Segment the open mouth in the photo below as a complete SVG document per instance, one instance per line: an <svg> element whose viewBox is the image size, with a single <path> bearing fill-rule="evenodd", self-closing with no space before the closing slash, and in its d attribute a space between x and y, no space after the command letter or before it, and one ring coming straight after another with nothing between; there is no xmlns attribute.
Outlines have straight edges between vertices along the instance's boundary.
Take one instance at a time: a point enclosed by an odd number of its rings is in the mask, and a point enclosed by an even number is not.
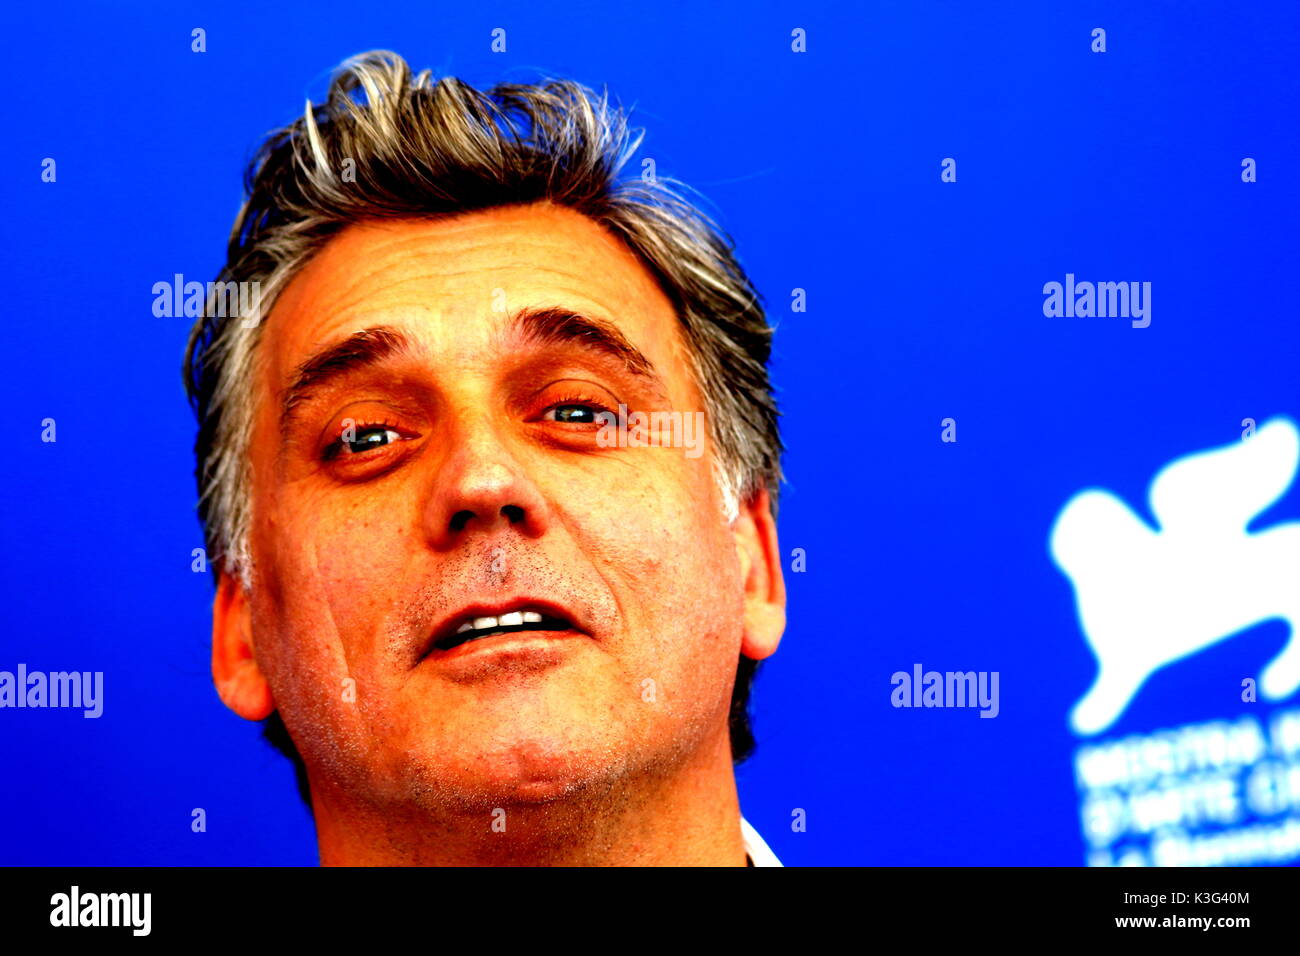
<svg viewBox="0 0 1300 956"><path fill-rule="evenodd" d="M527 608L494 615L476 615L463 618L447 633L435 640L432 645L434 649L446 651L463 644L502 634L542 631L571 631L576 629L573 623L563 618L532 608Z"/></svg>

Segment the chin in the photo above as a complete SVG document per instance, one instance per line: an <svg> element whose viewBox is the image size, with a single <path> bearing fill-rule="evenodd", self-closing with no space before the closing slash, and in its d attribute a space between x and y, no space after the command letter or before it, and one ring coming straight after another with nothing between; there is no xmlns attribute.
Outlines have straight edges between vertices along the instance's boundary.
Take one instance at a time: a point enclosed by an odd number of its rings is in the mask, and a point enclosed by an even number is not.
<svg viewBox="0 0 1300 956"><path fill-rule="evenodd" d="M412 755L394 782L396 789L409 795L414 787L420 802L430 801L476 813L499 807L539 806L574 797L594 786L603 790L628 770L627 747L589 740L578 741L567 735L547 737L533 733L526 739L515 739L504 745L433 747Z"/></svg>

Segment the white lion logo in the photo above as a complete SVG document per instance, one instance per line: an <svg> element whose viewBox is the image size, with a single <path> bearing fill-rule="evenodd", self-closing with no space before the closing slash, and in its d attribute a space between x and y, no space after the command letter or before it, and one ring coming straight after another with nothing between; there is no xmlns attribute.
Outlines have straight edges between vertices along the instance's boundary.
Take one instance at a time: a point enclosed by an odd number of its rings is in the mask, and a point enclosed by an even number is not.
<svg viewBox="0 0 1300 956"><path fill-rule="evenodd" d="M1262 673L1259 686L1265 698L1276 701L1292 695L1300 684L1300 522L1289 522L1248 534L1246 525L1285 493L1294 479L1300 455L1300 436L1291 420L1275 417L1243 441L1177 459L1162 469L1151 484L1150 503L1160 529L1154 531L1119 498L1105 490L1088 489L1074 496L1059 513L1049 538L1052 558L1073 584L1081 626L1098 662L1097 680L1073 709L1069 720L1077 735L1100 733L1118 719L1147 678L1157 670L1271 618L1284 618L1291 627L1290 641Z"/></svg>

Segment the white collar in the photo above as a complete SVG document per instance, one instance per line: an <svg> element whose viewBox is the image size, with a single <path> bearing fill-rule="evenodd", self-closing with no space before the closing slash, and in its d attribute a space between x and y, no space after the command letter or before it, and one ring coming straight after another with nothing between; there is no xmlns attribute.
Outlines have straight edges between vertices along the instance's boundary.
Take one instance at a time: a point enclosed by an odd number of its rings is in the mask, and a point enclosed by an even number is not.
<svg viewBox="0 0 1300 956"><path fill-rule="evenodd" d="M767 866L782 867L783 865L763 839L742 815L740 822L744 845L747 854L755 867L762 867Z"/></svg>

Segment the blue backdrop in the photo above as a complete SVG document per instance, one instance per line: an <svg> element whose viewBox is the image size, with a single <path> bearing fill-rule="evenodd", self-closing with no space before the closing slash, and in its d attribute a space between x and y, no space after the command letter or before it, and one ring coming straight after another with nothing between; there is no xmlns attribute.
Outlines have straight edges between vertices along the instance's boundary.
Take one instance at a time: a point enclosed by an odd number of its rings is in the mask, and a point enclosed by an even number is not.
<svg viewBox="0 0 1300 956"><path fill-rule="evenodd" d="M1285 739L1298 699L1243 701L1243 688L1288 642L1288 624L1273 619L1157 671L1112 726L1085 739L1067 721L1097 672L1067 579L1052 561L1047 539L1061 507L1084 487L1108 488L1150 522L1146 491L1157 470L1185 454L1239 441L1247 420L1300 415L1295 295L1300 9L1290 2L1218 5L885 3L860 5L654 3L616 14L600 3L389 4L146 5L111 9L61 2L26 8L9 21L3 236L11 351L1 387L14 454L0 483L0 603L5 608L0 669L103 671L104 711L0 709L0 862L78 864L316 863L314 835L286 762L218 701L208 669L211 577L191 571L191 550L202 544L191 479L193 426L178 372L189 320L152 315L154 282L216 277L250 152L264 132L296 117L342 58L378 47L478 85L555 74L610 88L648 130L643 155L701 192L736 243L778 326L773 367L788 448L780 527L790 600L790 629L754 687L757 754L738 772L743 812L786 864L1077 864L1141 859L1161 833L1188 841L1246 830L1266 837L1239 862L1295 862L1285 825L1300 826L1300 776L1258 799L1258 760L1235 769L1240 811L1232 818L1161 817L1130 804L1124 824L1090 825L1089 798L1124 803L1123 786L1075 772L1081 748L1225 721L1259 725L1276 768L1297 766ZM966 708L895 708L892 674L922 669L999 673L997 718ZM1151 282L1149 327L1120 318L1045 316L1043 285L1081 280ZM1292 489L1260 519L1261 526L1300 517L1300 494ZM507 53L490 52L495 27L507 30ZM191 831L191 810L206 809L207 832ZM206 53L191 52L193 28L206 30ZM44 159L56 160L56 181L42 181Z"/></svg>

